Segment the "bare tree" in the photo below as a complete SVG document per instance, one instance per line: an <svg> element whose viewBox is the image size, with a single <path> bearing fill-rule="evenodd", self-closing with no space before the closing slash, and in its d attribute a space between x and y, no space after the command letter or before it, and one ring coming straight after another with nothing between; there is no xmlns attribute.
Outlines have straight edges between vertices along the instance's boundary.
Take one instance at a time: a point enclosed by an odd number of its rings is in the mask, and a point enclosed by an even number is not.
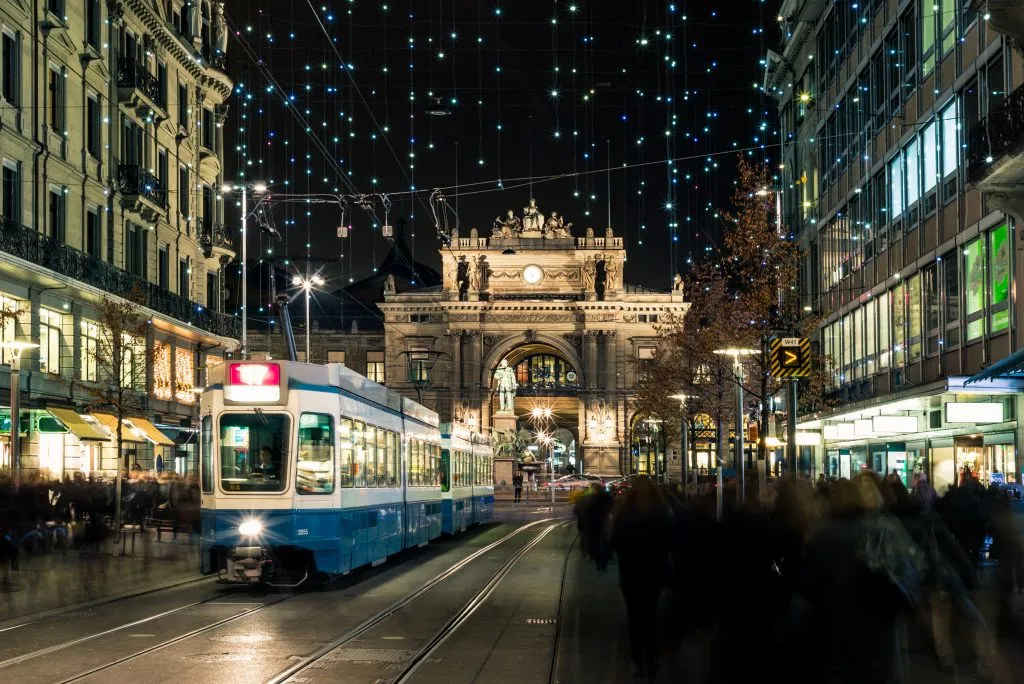
<svg viewBox="0 0 1024 684"><path fill-rule="evenodd" d="M95 354L87 354L86 363L95 364L95 382L77 381L77 386L89 397L88 410L108 412L116 418L115 436L118 466L116 484L115 527L120 530L123 478L130 466L127 455L124 451L124 419L142 412L145 408L146 377L147 367L154 361L154 350L147 349L147 339L150 322L138 303L141 298L132 296L128 299L104 297L96 304L97 334Z"/></svg>

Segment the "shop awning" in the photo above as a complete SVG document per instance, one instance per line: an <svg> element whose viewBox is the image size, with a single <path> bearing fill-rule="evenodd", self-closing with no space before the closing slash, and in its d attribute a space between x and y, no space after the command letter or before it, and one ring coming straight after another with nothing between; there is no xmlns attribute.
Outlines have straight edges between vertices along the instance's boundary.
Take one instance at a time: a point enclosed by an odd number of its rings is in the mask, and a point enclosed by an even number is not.
<svg viewBox="0 0 1024 684"><path fill-rule="evenodd" d="M64 408L48 408L48 411L81 440L87 440L106 441L110 439L110 435L96 426L88 422L73 410Z"/></svg>
<svg viewBox="0 0 1024 684"><path fill-rule="evenodd" d="M156 446L174 446L174 442L149 421L143 418L131 417L124 420L144 435L147 440L151 442Z"/></svg>
<svg viewBox="0 0 1024 684"><path fill-rule="evenodd" d="M1024 347L1009 356L993 364L987 368L970 377L965 383L966 384L987 380L1001 378L1024 378Z"/></svg>
<svg viewBox="0 0 1024 684"><path fill-rule="evenodd" d="M99 421L111 434L109 439L117 441L117 418L111 414L101 413L92 413L91 415ZM122 442L145 443L146 439L144 437L138 436L127 425L122 431Z"/></svg>

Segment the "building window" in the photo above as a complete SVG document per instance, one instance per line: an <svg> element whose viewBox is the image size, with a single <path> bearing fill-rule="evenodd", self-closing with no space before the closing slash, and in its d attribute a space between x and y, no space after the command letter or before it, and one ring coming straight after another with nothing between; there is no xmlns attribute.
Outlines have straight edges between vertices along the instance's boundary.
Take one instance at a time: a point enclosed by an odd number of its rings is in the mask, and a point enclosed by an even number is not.
<svg viewBox="0 0 1024 684"><path fill-rule="evenodd" d="M189 297L191 292L190 280L191 268L191 264L189 256L179 260L179 294L184 297Z"/></svg>
<svg viewBox="0 0 1024 684"><path fill-rule="evenodd" d="M920 360L922 351L922 338L921 277L921 273L916 273L907 280L907 319L908 361L912 363Z"/></svg>
<svg viewBox="0 0 1024 684"><path fill-rule="evenodd" d="M97 259L101 259L101 229L99 211L98 207L89 207L86 212L85 241L85 253Z"/></svg>
<svg viewBox="0 0 1024 684"><path fill-rule="evenodd" d="M101 130L101 120L98 96L90 93L87 97L87 119L86 123L87 129L86 133L87 139L87 150L93 158L99 159L101 154L100 150L102 137Z"/></svg>
<svg viewBox="0 0 1024 684"><path fill-rule="evenodd" d="M60 374L60 368L62 314L52 310L41 308L39 314L39 340L40 347L39 351L40 371L51 374Z"/></svg>
<svg viewBox="0 0 1024 684"><path fill-rule="evenodd" d="M197 398L194 391L195 383L195 362L192 350L185 346L177 346L175 350L174 375L174 396L177 401L184 404L193 404Z"/></svg>
<svg viewBox="0 0 1024 684"><path fill-rule="evenodd" d="M207 307L215 312L220 310L219 301L219 274L215 271L207 272L206 283Z"/></svg>
<svg viewBox="0 0 1024 684"><path fill-rule="evenodd" d="M878 308L879 362L879 369L886 369L890 367L892 355L892 338L891 334L892 326L890 315L891 306L890 293L886 292L877 299Z"/></svg>
<svg viewBox="0 0 1024 684"><path fill-rule="evenodd" d="M5 217L20 224L22 220L20 203L21 195L21 187L20 162L4 160L3 165L3 205L0 209Z"/></svg>
<svg viewBox="0 0 1024 684"><path fill-rule="evenodd" d="M47 233L49 237L60 242L64 242L65 236L65 193L62 187L54 186L50 186L48 194L48 212Z"/></svg>
<svg viewBox="0 0 1024 684"><path fill-rule="evenodd" d="M519 362L515 368L516 379L521 389L526 390L535 390L573 388L577 386L578 378L574 368L566 361L560 357L549 354L534 354Z"/></svg>
<svg viewBox="0 0 1024 684"><path fill-rule="evenodd" d="M128 222L125 229L125 270L132 274L143 278L147 278L148 266L148 254L147 250L148 236L148 231L141 226Z"/></svg>
<svg viewBox="0 0 1024 684"><path fill-rule="evenodd" d="M188 90L186 84L181 81L179 75L177 108L178 116L178 125L188 131Z"/></svg>
<svg viewBox="0 0 1024 684"><path fill-rule="evenodd" d="M98 324L83 319L80 323L80 349L79 353L80 369L80 379L87 381L97 381L97 354L99 333Z"/></svg>
<svg viewBox="0 0 1024 684"><path fill-rule="evenodd" d="M86 0L85 25L85 40L88 45L98 50L101 42L100 0Z"/></svg>
<svg viewBox="0 0 1024 684"><path fill-rule="evenodd" d="M959 345L960 331L959 327L960 315L959 258L958 253L954 251L942 256L944 285L943 289L943 310L945 325L945 333L943 346L948 349L956 349Z"/></svg>
<svg viewBox="0 0 1024 684"><path fill-rule="evenodd" d="M157 104L166 110L168 101L168 71L166 63L162 61L157 61Z"/></svg>
<svg viewBox="0 0 1024 684"><path fill-rule="evenodd" d="M989 275L990 334L994 334L1008 329L1009 323L1010 250L1011 246L1009 240L1008 225L1004 223L988 233L989 253L991 261Z"/></svg>
<svg viewBox="0 0 1024 684"><path fill-rule="evenodd" d="M7 364L11 363L13 352L4 345L17 339L18 318L17 314L23 311L24 307L23 303L7 296L0 294L0 364Z"/></svg>
<svg viewBox="0 0 1024 684"><path fill-rule="evenodd" d="M171 349L170 344L157 341L153 355L153 388L152 392L154 397L161 400L170 400L173 394L172 387Z"/></svg>
<svg viewBox="0 0 1024 684"><path fill-rule="evenodd" d="M940 294L938 278L938 265L934 264L924 269L923 274L923 301L925 330L927 339L926 346L926 354L931 357L939 352L940 323Z"/></svg>
<svg viewBox="0 0 1024 684"><path fill-rule="evenodd" d="M891 220L894 221L901 215L904 209L903 199L904 195L903 170L902 156L898 154L889 163L890 192L889 193L889 215Z"/></svg>
<svg viewBox="0 0 1024 684"><path fill-rule="evenodd" d="M122 123L124 132L122 142L122 163L131 166L141 166L143 163L143 135L141 127L136 124L128 115L123 115Z"/></svg>
<svg viewBox="0 0 1024 684"><path fill-rule="evenodd" d="M967 324L967 341L978 339L984 335L985 284L985 241L982 237L967 244L964 250L964 280L966 309L965 313Z"/></svg>
<svg viewBox="0 0 1024 684"><path fill-rule="evenodd" d="M49 123L52 130L62 135L65 129L65 81L62 68L50 66L49 75L50 114Z"/></svg>
<svg viewBox="0 0 1024 684"><path fill-rule="evenodd" d="M19 90L20 68L20 42L18 34L5 30L2 34L2 80L2 95L8 104L17 107L20 103Z"/></svg>
<svg viewBox="0 0 1024 684"><path fill-rule="evenodd" d="M158 161L157 166L159 187L165 191L170 187L169 178L169 159L167 150L162 147L158 147L157 156Z"/></svg>
<svg viewBox="0 0 1024 684"><path fill-rule="evenodd" d="M46 5L48 11L63 20L64 18L64 0L47 0Z"/></svg>
<svg viewBox="0 0 1024 684"><path fill-rule="evenodd" d="M178 191L178 202L180 215L187 218L189 215L189 169L182 164L179 168Z"/></svg>
<svg viewBox="0 0 1024 684"><path fill-rule="evenodd" d="M368 351L367 356L366 377L371 380L379 384L385 384L385 360L383 351Z"/></svg>
<svg viewBox="0 0 1024 684"><path fill-rule="evenodd" d="M215 151L215 135L216 127L214 121L214 111L204 107L202 117L202 146L212 151Z"/></svg>
<svg viewBox="0 0 1024 684"><path fill-rule="evenodd" d="M169 247L166 245L159 247L158 254L158 285L165 290L169 290Z"/></svg>
<svg viewBox="0 0 1024 684"><path fill-rule="evenodd" d="M944 199L948 200L956 197L956 173L959 161L958 128L956 102L952 101L939 115L940 121L939 133L941 137L941 174L944 179L943 184Z"/></svg>
<svg viewBox="0 0 1024 684"><path fill-rule="evenodd" d="M147 362L146 345L145 339L125 334L122 338L121 345L121 357L120 384L124 387L140 391L145 390Z"/></svg>
<svg viewBox="0 0 1024 684"><path fill-rule="evenodd" d="M335 363L344 365L346 360L346 352L341 350L328 350L327 355L327 363Z"/></svg>

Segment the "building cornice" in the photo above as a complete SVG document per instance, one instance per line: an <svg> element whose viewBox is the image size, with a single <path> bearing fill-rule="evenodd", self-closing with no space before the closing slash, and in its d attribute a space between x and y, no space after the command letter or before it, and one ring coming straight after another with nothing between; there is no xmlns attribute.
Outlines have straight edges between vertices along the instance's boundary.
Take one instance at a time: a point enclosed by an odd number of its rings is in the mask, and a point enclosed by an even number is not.
<svg viewBox="0 0 1024 684"><path fill-rule="evenodd" d="M125 4L146 28L163 49L175 57L179 64L195 78L198 85L216 92L220 97L222 102L229 98L234 85L227 74L212 67L190 46L186 45L168 29L166 20L160 16L156 9L142 0L124 0Z"/></svg>

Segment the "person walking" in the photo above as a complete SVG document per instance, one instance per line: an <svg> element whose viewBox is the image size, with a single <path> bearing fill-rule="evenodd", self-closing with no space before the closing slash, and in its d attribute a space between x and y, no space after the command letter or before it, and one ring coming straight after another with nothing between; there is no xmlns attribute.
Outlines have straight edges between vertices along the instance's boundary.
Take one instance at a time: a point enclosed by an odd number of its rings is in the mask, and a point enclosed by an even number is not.
<svg viewBox="0 0 1024 684"><path fill-rule="evenodd" d="M523 475L521 471L517 470L513 476L512 480L514 491L514 503L519 503L521 499L523 487Z"/></svg>

